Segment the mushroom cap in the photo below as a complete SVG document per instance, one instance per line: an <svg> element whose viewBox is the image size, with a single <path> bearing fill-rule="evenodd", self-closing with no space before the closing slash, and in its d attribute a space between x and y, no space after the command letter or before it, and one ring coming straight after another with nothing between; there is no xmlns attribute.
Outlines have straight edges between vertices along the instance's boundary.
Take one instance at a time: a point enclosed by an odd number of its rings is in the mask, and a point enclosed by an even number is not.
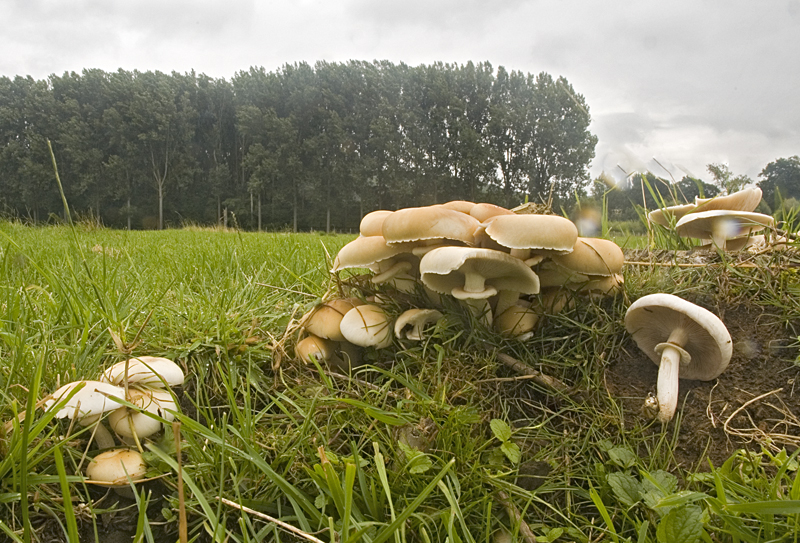
<svg viewBox="0 0 800 543"><path fill-rule="evenodd" d="M182 385L185 379L183 370L173 361L162 357L140 356L126 361L118 362L103 372L100 380L116 385L122 385L125 379L125 371L127 362L127 379L130 384L163 388L165 384L170 387Z"/></svg>
<svg viewBox="0 0 800 543"><path fill-rule="evenodd" d="M571 253L564 255L556 255L552 257L552 261L560 266L579 273L587 275L609 276L620 272L624 264L624 254L620 247L612 241L599 238L583 238L579 237L576 242Z"/></svg>
<svg viewBox="0 0 800 543"><path fill-rule="evenodd" d="M477 298L487 298L502 290L512 291L527 294L535 294L539 292L539 281L537 275L520 260L506 253L482 248L456 247L451 246L434 249L425 255L420 262L421 281L429 288L440 293L453 295L460 299ZM483 277L485 286L483 291L463 291L469 275L477 275Z"/></svg>
<svg viewBox="0 0 800 543"><path fill-rule="evenodd" d="M473 207L475 207L477 204L473 202L461 200L456 200L440 204L441 208L442 207L460 212L462 213L469 214Z"/></svg>
<svg viewBox="0 0 800 543"><path fill-rule="evenodd" d="M63 386L50 395L44 402L44 410L49 410L70 394L77 386L82 386L55 415L56 418L75 418L76 408L78 408L77 420L89 417L94 418L102 413L120 408L123 405L108 396L120 398L126 396L123 388L110 383L98 381L87 380L74 382Z"/></svg>
<svg viewBox="0 0 800 543"><path fill-rule="evenodd" d="M367 237L359 237L350 242L340 249L335 258L331 272L336 272L348 268L370 268L379 262L390 259L405 251L407 246L402 244L388 245L383 237L379 234Z"/></svg>
<svg viewBox="0 0 800 543"><path fill-rule="evenodd" d="M305 363L311 363L311 356L313 356L320 362L329 360L334 356L335 350L335 343L331 340L323 338L314 335L310 335L297 343L295 350L296 355Z"/></svg>
<svg viewBox="0 0 800 543"><path fill-rule="evenodd" d="M142 411L124 407L113 411L108 418L108 422L111 429L120 436L133 437L133 429L140 438L148 437L160 431L162 426L162 422L142 413L144 411L160 417L170 422L174 420L175 414L167 411L178 411L178 407L171 393L167 390L151 389L143 390L132 388L128 392L128 401Z"/></svg>
<svg viewBox="0 0 800 543"><path fill-rule="evenodd" d="M303 327L309 333L319 337L336 341L344 341L344 337L341 332L340 327L340 323L344 315L353 308L364 303L356 298L342 298L328 301L316 306L305 320Z"/></svg>
<svg viewBox="0 0 800 543"><path fill-rule="evenodd" d="M677 222L675 230L682 237L710 239L714 230L720 228L724 231L726 239L738 238L774 225L774 218L768 215L751 212L724 210L712 210L687 214Z"/></svg>
<svg viewBox="0 0 800 543"><path fill-rule="evenodd" d="M365 237L380 236L382 231L382 225L385 218L393 213L392 211L384 210L376 210L365 215L360 222L360 234Z"/></svg>
<svg viewBox="0 0 800 543"><path fill-rule="evenodd" d="M537 249L551 251L557 253L568 253L572 252L578 238L577 226L569 220L558 215L516 214L498 215L491 218L483 224L486 235L502 246L512 249Z"/></svg>
<svg viewBox="0 0 800 543"><path fill-rule="evenodd" d="M478 220L464 213L445 208L441 206L431 206L429 207L406 208L397 211L386 217L383 223L382 233L387 243L393 244L418 241L442 239L456 240L470 245L474 243L474 232L481 225Z"/></svg>
<svg viewBox="0 0 800 543"><path fill-rule="evenodd" d="M392 329L389 317L380 307L374 305L366 304L354 308L347 312L342 319L340 325L341 332L345 339L355 345L363 347L373 346L378 349L385 348L392 344Z"/></svg>
<svg viewBox="0 0 800 543"><path fill-rule="evenodd" d="M659 293L645 296L639 299L630 306L625 317L625 326L641 350L659 366L662 348L656 348L661 344L666 343L676 329L681 329L685 338L680 344L675 344L692 357L685 366L682 362L680 370L680 378L699 380L712 380L722 373L729 363L732 353L732 340L727 328L717 316L705 309L671 294Z"/></svg>
<svg viewBox="0 0 800 543"><path fill-rule="evenodd" d="M648 215L650 221L661 226L669 228L671 220L677 221L678 220L691 211L695 210L697 204L681 204L678 205L662 208L651 211Z"/></svg>
<svg viewBox="0 0 800 543"><path fill-rule="evenodd" d="M108 486L125 486L129 484L128 477L134 481L142 479L146 472L146 465L141 454L137 451L126 449L115 449L100 453L91 460L86 468L86 474L94 483L104 483Z"/></svg>
<svg viewBox="0 0 800 543"><path fill-rule="evenodd" d="M697 197L695 200L696 212L700 212L716 210L725 210L751 212L755 210L758 206L762 198L762 190L757 187L749 187L725 196L720 196L704 199Z"/></svg>
<svg viewBox="0 0 800 543"><path fill-rule="evenodd" d="M428 325L435 323L444 316L440 311L433 309L409 309L402 313L395 322L394 329L396 337L400 339L406 339L420 341L423 339L423 329Z"/></svg>
<svg viewBox="0 0 800 543"><path fill-rule="evenodd" d="M469 212L470 215L482 223L487 220L493 217L507 215L515 215L514 212L503 207L488 203L478 203Z"/></svg>

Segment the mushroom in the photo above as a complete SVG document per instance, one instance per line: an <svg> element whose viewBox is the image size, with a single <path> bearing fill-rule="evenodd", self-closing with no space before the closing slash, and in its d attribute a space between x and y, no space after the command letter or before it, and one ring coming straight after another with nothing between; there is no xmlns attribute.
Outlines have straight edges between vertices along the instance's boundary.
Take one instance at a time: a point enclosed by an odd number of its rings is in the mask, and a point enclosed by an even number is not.
<svg viewBox="0 0 800 543"><path fill-rule="evenodd" d="M505 253L483 248L453 247L440 247L424 255L420 263L421 279L426 286L439 293L453 295L456 299L464 300L475 310L482 310L483 304L471 304L469 300L484 300L499 293L495 314L500 314L515 303L520 293L534 294L539 292L539 281L537 275L520 260Z"/></svg>
<svg viewBox="0 0 800 543"><path fill-rule="evenodd" d="M439 205L442 207L460 212L467 214L470 214L470 212L477 204L473 202L469 201L459 200L455 200Z"/></svg>
<svg viewBox="0 0 800 543"><path fill-rule="evenodd" d="M183 371L175 362L166 358L150 356L142 356L119 362L104 371L100 379L105 382L120 386L124 383L127 375L127 383L142 386L162 388L182 385L185 379Z"/></svg>
<svg viewBox="0 0 800 543"><path fill-rule="evenodd" d="M752 212L757 208L762 198L762 190L757 187L750 187L727 195L704 199L697 197L695 201L696 210L693 212L699 212L717 210L723 210Z"/></svg>
<svg viewBox="0 0 800 543"><path fill-rule="evenodd" d="M673 227L675 222L688 213L695 210L697 204L680 204L678 205L662 208L651 211L648 215L649 221L667 228Z"/></svg>
<svg viewBox="0 0 800 543"><path fill-rule="evenodd" d="M417 341L423 340L423 329L427 326L435 323L444 316L440 311L432 309L409 309L400 315L396 321L394 328L395 334L398 339L407 339Z"/></svg>
<svg viewBox="0 0 800 543"><path fill-rule="evenodd" d="M113 488L119 495L128 498L134 498L130 483L143 479L147 469L143 457L138 451L126 449L113 449L99 454L89 462L86 468L86 474L90 483Z"/></svg>
<svg viewBox="0 0 800 543"><path fill-rule="evenodd" d="M741 237L762 230L767 227L772 227L774 223L773 217L759 213L739 211L719 210L712 210L687 214L677 222L675 229L679 236L704 239L711 239L713 245L722 250L726 250L726 240Z"/></svg>
<svg viewBox="0 0 800 543"><path fill-rule="evenodd" d="M111 397L124 398L125 394L124 389L113 384L97 381L86 380L70 383L61 387L45 399L43 406L46 412L60 405L60 409L55 414L55 418L66 418L77 421L81 426L87 427L94 424L94 438L99 448L103 449L114 447L115 443L113 437L100 420L103 413L121 408L122 404ZM61 406L62 400L68 398L67 402Z"/></svg>
<svg viewBox="0 0 800 543"><path fill-rule="evenodd" d="M541 314L533 309L530 303L526 303L518 302L496 317L493 324L496 330L505 336L515 338L524 341L530 338L534 329L539 321Z"/></svg>
<svg viewBox="0 0 800 543"><path fill-rule="evenodd" d="M385 348L392 344L391 324L387 315L380 307L374 305L366 304L354 308L347 312L342 319L340 325L341 332L345 339L351 343L363 347L374 347L378 349Z"/></svg>
<svg viewBox="0 0 800 543"><path fill-rule="evenodd" d="M149 437L161 430L162 422L150 415L157 416L169 422L173 421L175 417L173 412L178 411L178 407L172 395L168 390L158 389L149 389L129 388L127 399L135 408L124 407L117 409L110 413L108 419L109 425L114 432L121 436L135 439Z"/></svg>
<svg viewBox="0 0 800 543"><path fill-rule="evenodd" d="M481 223L493 217L507 215L507 216L516 215L512 211L497 205L486 203L480 203L472 207L468 214L475 218Z"/></svg>
<svg viewBox="0 0 800 543"><path fill-rule="evenodd" d="M474 245L474 233L480 225L479 221L467 214L440 206L408 208L395 211L383 221L382 233L387 243L391 245L401 243L415 242L415 246L412 252L419 256L433 248L444 244L446 239L468 245Z"/></svg>
<svg viewBox="0 0 800 543"><path fill-rule="evenodd" d="M412 247L408 244L402 244L388 245L383 237L378 235L367 237L359 237L342 247L335 258L333 267L330 271L334 273L347 268L368 268L377 273L370 279L373 283L380 284L397 278L407 280L399 283L405 288L410 281L410 287L412 291L415 284L414 274L419 262L419 258L410 253Z"/></svg>
<svg viewBox="0 0 800 543"><path fill-rule="evenodd" d="M393 213L392 211L384 210L378 210L369 213L363 217L360 223L360 234L365 237L380 236L382 229L382 225L385 218Z"/></svg>
<svg viewBox="0 0 800 543"><path fill-rule="evenodd" d="M303 328L309 333L319 337L339 342L345 341L345 337L341 333L340 326L341 320L346 313L363 302L356 298L340 298L328 301L318 305L303 318Z"/></svg>
<svg viewBox="0 0 800 543"><path fill-rule="evenodd" d="M714 379L726 369L732 354L732 342L730 334L720 319L708 310L670 294L659 293L642 297L630 306L625 317L625 326L641 350L659 366L657 390L659 408L657 419L663 423L670 421L674 416L678 399L679 377L708 381Z"/></svg>
<svg viewBox="0 0 800 543"><path fill-rule="evenodd" d="M555 215L543 215L531 214L519 215L513 214L494 216L482 224L483 233L498 244L509 249L512 256L525 260L530 257L531 252L541 255L568 254L572 252L578 238L577 227L569 220L563 217ZM525 262L530 266L538 262Z"/></svg>

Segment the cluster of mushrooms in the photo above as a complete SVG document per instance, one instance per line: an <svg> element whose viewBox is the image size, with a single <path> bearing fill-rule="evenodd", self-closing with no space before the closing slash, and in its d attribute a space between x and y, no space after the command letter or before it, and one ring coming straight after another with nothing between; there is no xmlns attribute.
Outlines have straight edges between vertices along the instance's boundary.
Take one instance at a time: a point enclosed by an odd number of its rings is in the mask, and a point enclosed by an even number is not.
<svg viewBox="0 0 800 543"><path fill-rule="evenodd" d="M170 359L148 356L141 356L116 363L104 371L97 381L92 380L76 381L63 386L44 399L43 405L46 411L57 409L54 416L58 418L67 418L85 427L92 426L93 438L101 452L91 460L86 469L86 474L92 483L110 487L123 496L130 496L130 482L143 479L146 471L145 463L140 452L140 440L154 435L162 429L163 421L172 422L179 409L170 388L184 383L184 371ZM106 412L108 425L124 446L118 448L114 437L102 420ZM117 400L123 400L134 407L130 407Z"/></svg>
<svg viewBox="0 0 800 543"><path fill-rule="evenodd" d="M397 340L423 341L426 329L443 317L443 297L449 296L463 304L473 315L504 336L527 340L543 315L559 312L577 293L595 296L612 294L621 288L624 256L620 248L610 240L579 237L575 224L560 216L540 214L519 214L492 204L456 201L434 206L373 212L362 218L359 237L342 248L334 260L332 273L351 268L366 268L374 272L369 279L375 285L388 284L399 292L426 294L408 299L428 300L431 307L412 307L393 319L385 308L386 296L336 298L319 304L300 320L301 340L296 343L296 355L307 363L314 360L345 369L360 364L362 348L387 348ZM732 354L732 339L720 319L707 310L671 294L653 294L637 300L626 313L625 326L640 348L659 366L657 394L648 399L651 414L663 423L673 419L677 404L679 377L711 381L726 369ZM650 219L663 225L680 218L681 231L693 237L709 237L719 248L750 235L757 227L771 225L771 217L756 220L753 210L759 203L761 190L751 189L738 194L654 212ZM712 220L708 235L698 235L686 226L705 220ZM725 217L726 227L718 227L712 217Z"/></svg>
<svg viewBox="0 0 800 543"><path fill-rule="evenodd" d="M650 221L667 228L674 228L679 236L700 239L704 242L698 249L736 251L755 246L761 246L765 244L764 236L753 236L754 233L774 226L774 220L772 216L754 212L762 198L762 190L757 187L751 187L723 196L705 199L697 197L694 203L678 205L655 210L648 215Z"/></svg>
<svg viewBox="0 0 800 543"><path fill-rule="evenodd" d="M367 268L373 272L370 281L375 285L387 285L402 293L425 293L413 299L426 299L429 307L411 307L394 319L386 312L383 294L369 298L369 303L357 298L342 298L326 301L313 309L300 320L303 337L296 345L296 355L308 363L312 357L334 366L358 365L361 347L387 348L394 339L417 341L424 339L424 330L443 317L443 297L450 295L478 319L504 336L523 340L530 336L543 315L557 313L569 303L573 293L596 295L612 294L621 288L624 257L621 249L610 240L579 237L577 227L569 220L558 215L517 213L492 204L455 201L445 204L388 211L375 211L364 216L360 224L360 236L342 248L334 260L332 273L351 268Z"/></svg>

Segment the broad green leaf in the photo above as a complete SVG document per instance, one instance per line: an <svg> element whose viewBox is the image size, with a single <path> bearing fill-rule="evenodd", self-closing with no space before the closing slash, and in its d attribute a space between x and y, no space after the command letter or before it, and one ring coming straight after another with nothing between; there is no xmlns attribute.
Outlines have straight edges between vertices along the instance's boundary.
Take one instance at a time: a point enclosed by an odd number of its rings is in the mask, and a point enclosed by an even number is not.
<svg viewBox="0 0 800 543"><path fill-rule="evenodd" d="M687 505L672 509L660 522L657 529L657 538L660 543L694 543L699 540L703 532L702 511L700 507L693 505Z"/></svg>
<svg viewBox="0 0 800 543"><path fill-rule="evenodd" d="M670 473L662 470L657 470L652 472L641 472L642 478L642 484L645 491L652 490L657 490L663 495L673 494L677 488L678 482L677 478Z"/></svg>
<svg viewBox="0 0 800 543"><path fill-rule="evenodd" d="M637 479L626 473L617 472L607 475L607 481L616 497L624 504L629 507L635 504L641 499L642 489L641 485Z"/></svg>
<svg viewBox="0 0 800 543"><path fill-rule="evenodd" d="M493 433L496 438L501 441L504 442L508 441L511 437L512 433L511 429L507 423L499 419L492 419L490 422L490 426Z"/></svg>
<svg viewBox="0 0 800 543"><path fill-rule="evenodd" d="M521 453L519 448L517 444L509 441L505 441L500 447L500 448L509 460L514 464L518 464L521 458Z"/></svg>
<svg viewBox="0 0 800 543"><path fill-rule="evenodd" d="M626 447L613 447L607 451L610 461L614 464L622 468L629 468L636 464L638 457L633 451Z"/></svg>

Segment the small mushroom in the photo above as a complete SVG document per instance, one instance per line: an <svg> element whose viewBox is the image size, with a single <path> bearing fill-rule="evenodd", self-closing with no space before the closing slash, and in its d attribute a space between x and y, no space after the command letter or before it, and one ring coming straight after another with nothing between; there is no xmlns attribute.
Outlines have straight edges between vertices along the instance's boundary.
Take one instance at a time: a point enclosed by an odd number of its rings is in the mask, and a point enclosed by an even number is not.
<svg viewBox="0 0 800 543"><path fill-rule="evenodd" d="M178 411L178 407L172 395L169 391L161 389L147 389L129 388L127 400L138 409L123 407L110 413L108 420L109 425L114 432L121 436L130 438L134 437L139 438L149 437L161 430L163 422L145 413L159 417L169 422L175 419L173 412Z"/></svg>
<svg viewBox="0 0 800 543"><path fill-rule="evenodd" d="M713 245L722 250L726 250L726 244L729 239L739 238L764 229L773 226L774 220L772 216L752 212L721 210L714 210L686 214L676 225L676 231L680 236L692 238L711 239Z"/></svg>
<svg viewBox="0 0 800 543"><path fill-rule="evenodd" d="M696 208L696 204L680 204L654 210L648 213L648 218L651 222L667 228L673 227L675 223L685 215L695 210Z"/></svg>
<svg viewBox="0 0 800 543"><path fill-rule="evenodd" d="M143 479L147 469L143 457L138 451L126 449L113 449L99 454L89 462L86 468L86 474L91 483L113 488L119 495L129 498L134 498L130 483Z"/></svg>
<svg viewBox="0 0 800 543"><path fill-rule="evenodd" d="M659 366L657 389L659 409L657 417L662 423L670 421L674 416L678 399L679 377L708 381L714 379L726 369L732 354L732 339L723 322L710 311L670 294L659 293L642 297L630 306L625 317L625 326L641 350Z"/></svg>
<svg viewBox="0 0 800 543"><path fill-rule="evenodd" d="M392 342L392 328L387 315L380 307L374 305L366 304L354 308L347 312L342 319L340 325L341 332L345 339L355 345L363 347L373 347L380 349L388 347Z"/></svg>
<svg viewBox="0 0 800 543"><path fill-rule="evenodd" d="M318 305L303 318L303 328L309 333L319 337L336 341L344 341L345 339L340 330L340 324L343 317L346 313L363 302L355 298L338 298Z"/></svg>
<svg viewBox="0 0 800 543"><path fill-rule="evenodd" d="M394 329L398 339L407 339L417 341L423 340L423 331L425 327L435 323L444 316L440 311L432 309L409 309L400 315L396 321Z"/></svg>

